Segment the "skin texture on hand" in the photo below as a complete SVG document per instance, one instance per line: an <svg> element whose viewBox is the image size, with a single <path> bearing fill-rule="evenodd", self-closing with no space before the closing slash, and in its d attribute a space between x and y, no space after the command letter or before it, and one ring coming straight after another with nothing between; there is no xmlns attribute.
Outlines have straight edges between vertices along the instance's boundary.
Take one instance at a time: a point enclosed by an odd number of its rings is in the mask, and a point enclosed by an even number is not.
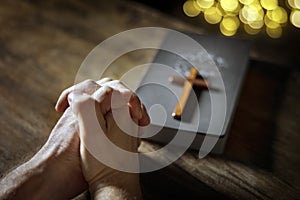
<svg viewBox="0 0 300 200"><path fill-rule="evenodd" d="M63 97L58 101L57 108L62 108L70 104L72 109L76 109L75 114L76 113L79 120L79 126L85 127L86 121L91 121L90 117L91 113L86 106L94 106L97 114L94 116L104 132L99 131L97 134L105 134L113 143L127 151L137 152L138 144L137 138L130 136L122 131L118 126L115 121L112 113L112 109L125 106L130 112L130 114L135 123L143 126L149 124L150 120L144 106L139 100L137 96L133 94L118 81L112 81L105 79L101 81L101 86L91 95L86 93L84 87L74 87L63 92ZM80 148L80 152L82 163L82 168L84 176L89 185L89 188L94 198L109 199L113 198L126 199L140 199L141 197L139 182L139 175L119 171L111 168L100 162L94 158L81 142ZM88 131L80 129L80 131L87 135L83 137L91 137ZM117 94L117 101L112 101L112 93ZM102 153L109 155L111 153L109 149L104 149ZM99 140L99 148L103 145ZM79 116L86 111L85 115ZM80 111L78 117L78 110L82 110ZM89 83L89 85L95 85L90 83Z"/></svg>
<svg viewBox="0 0 300 200"><path fill-rule="evenodd" d="M46 143L33 158L8 174L0 183L0 199L68 199L74 197L84 191L88 186L88 185L84 178L81 167L81 162L79 154L80 142L77 129L77 119L71 110L67 109L62 116L52 131Z"/></svg>
<svg viewBox="0 0 300 200"><path fill-rule="evenodd" d="M130 114L130 118L134 119L135 123L142 126L149 124L150 120L145 108L136 95L133 94L118 81L111 81L111 79L106 78L96 82L91 80L85 81L63 91L56 105L56 110L64 113L53 129L46 143L34 157L8 174L7 176L0 181L0 199L69 199L79 194L88 188L95 199L138 199L141 197L139 185L139 175L122 172L108 167L94 158L82 143L78 134L80 127L78 118L70 106L76 95L87 96L92 102L95 107L97 121L103 129L106 136L117 145L128 151L137 152L138 140L134 137L128 135L120 130L114 120L111 108L119 105L112 105L111 96L114 91L120 94L130 94L129 101L118 101L124 106L125 102ZM105 153L109 154L111 149L105 149Z"/></svg>

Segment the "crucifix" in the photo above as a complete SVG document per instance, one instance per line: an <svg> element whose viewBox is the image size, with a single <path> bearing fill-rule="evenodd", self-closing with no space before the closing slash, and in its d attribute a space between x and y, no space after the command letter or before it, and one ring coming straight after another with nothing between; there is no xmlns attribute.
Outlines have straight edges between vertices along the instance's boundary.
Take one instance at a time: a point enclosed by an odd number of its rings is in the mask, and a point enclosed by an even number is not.
<svg viewBox="0 0 300 200"><path fill-rule="evenodd" d="M181 84L183 85L183 90L180 98L172 114L173 118L179 120L181 120L182 114L184 109L186 105L191 92L194 86L198 87L202 89L208 89L208 84L202 77L198 75L198 70L194 67L193 66L190 70L189 76L185 79L180 77L174 76L169 79L172 83Z"/></svg>

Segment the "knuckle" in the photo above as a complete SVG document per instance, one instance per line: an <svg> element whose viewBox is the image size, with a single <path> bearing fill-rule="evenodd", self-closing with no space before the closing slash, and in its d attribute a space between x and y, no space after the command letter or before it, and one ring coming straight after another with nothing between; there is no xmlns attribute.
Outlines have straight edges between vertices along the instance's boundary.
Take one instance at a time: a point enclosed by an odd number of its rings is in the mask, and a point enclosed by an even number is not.
<svg viewBox="0 0 300 200"><path fill-rule="evenodd" d="M107 81L112 81L112 78L108 77L105 77L100 80Z"/></svg>
<svg viewBox="0 0 300 200"><path fill-rule="evenodd" d="M118 84L122 84L123 83L119 80L115 80L113 81L114 83L120 85Z"/></svg>
<svg viewBox="0 0 300 200"><path fill-rule="evenodd" d="M92 85L96 84L96 82L95 81L91 79L88 79L84 81L84 84L89 86Z"/></svg>
<svg viewBox="0 0 300 200"><path fill-rule="evenodd" d="M86 97L82 97L80 98L74 102L74 107L79 111L80 111L84 109L88 109L86 108L92 104L90 103L93 103L94 102L92 98Z"/></svg>

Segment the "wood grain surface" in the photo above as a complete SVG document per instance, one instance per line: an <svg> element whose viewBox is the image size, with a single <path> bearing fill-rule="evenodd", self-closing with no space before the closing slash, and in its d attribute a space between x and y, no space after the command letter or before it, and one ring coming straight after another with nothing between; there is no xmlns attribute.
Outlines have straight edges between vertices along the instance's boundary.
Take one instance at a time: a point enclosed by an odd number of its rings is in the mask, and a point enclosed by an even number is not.
<svg viewBox="0 0 300 200"><path fill-rule="evenodd" d="M1 0L0 5L0 149L0 175L4 175L16 165L36 152L46 140L50 132L60 115L55 112L54 107L57 98L63 89L73 84L79 66L89 52L98 44L105 39L120 32L131 28L147 26L157 26L201 33L201 29L186 24L142 5L128 1L82 1L78 0L56 1L31 1ZM197 152L191 151L187 152L173 164L161 170L140 175L145 199L185 198L190 199L210 198L227 199L300 199L300 175L299 171L300 161L299 157L300 149L300 77L299 66L289 67L274 66L270 64L252 60L249 64L249 69L232 126L225 151L223 155L210 155L201 160L197 159ZM120 57L105 74L114 78L119 78L127 71L143 61L149 61L153 58L154 52L150 50L133 52L125 57ZM162 146L144 141L139 150L143 152L151 151ZM87 195L82 195L77 199L86 199Z"/></svg>

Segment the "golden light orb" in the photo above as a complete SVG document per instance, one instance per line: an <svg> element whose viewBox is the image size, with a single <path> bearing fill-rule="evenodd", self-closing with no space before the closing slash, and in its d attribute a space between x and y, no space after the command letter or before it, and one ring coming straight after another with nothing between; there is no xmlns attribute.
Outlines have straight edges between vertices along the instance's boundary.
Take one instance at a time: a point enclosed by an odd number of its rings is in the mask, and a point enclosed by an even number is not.
<svg viewBox="0 0 300 200"><path fill-rule="evenodd" d="M300 9L300 0L294 0L294 4L297 9Z"/></svg>
<svg viewBox="0 0 300 200"><path fill-rule="evenodd" d="M286 10L283 8L278 6L278 7L273 10L268 10L267 13L268 18L275 22L280 23L282 24L287 22L288 16Z"/></svg>
<svg viewBox="0 0 300 200"><path fill-rule="evenodd" d="M288 1L288 6L290 6L292 8L296 8L295 5L294 0L288 0L287 3Z"/></svg>
<svg viewBox="0 0 300 200"><path fill-rule="evenodd" d="M265 9L267 10L271 10L275 9L278 5L278 0L260 0L261 6Z"/></svg>
<svg viewBox="0 0 300 200"><path fill-rule="evenodd" d="M220 25L220 30L223 35L228 36L233 36L236 32L240 24L240 23L237 17L224 17L221 22Z"/></svg>
<svg viewBox="0 0 300 200"><path fill-rule="evenodd" d="M288 0L288 5L293 8L296 9L300 9L300 0Z"/></svg>
<svg viewBox="0 0 300 200"><path fill-rule="evenodd" d="M279 27L274 29L267 27L266 28L266 33L272 38L280 38L282 34L282 29L279 25Z"/></svg>
<svg viewBox="0 0 300 200"><path fill-rule="evenodd" d="M293 10L290 15L290 21L295 27L300 28L300 10Z"/></svg>
<svg viewBox="0 0 300 200"><path fill-rule="evenodd" d="M197 9L201 11L199 12L204 11L204 8L202 8L198 5L197 1L193 0L193 6Z"/></svg>
<svg viewBox="0 0 300 200"><path fill-rule="evenodd" d="M249 22L248 25L253 29L261 29L264 25L264 20L258 20L260 21Z"/></svg>
<svg viewBox="0 0 300 200"><path fill-rule="evenodd" d="M226 15L226 12L225 11L221 6L220 2L217 2L216 4L216 8L217 8L219 12L220 10L221 15L224 16Z"/></svg>
<svg viewBox="0 0 300 200"><path fill-rule="evenodd" d="M194 6L194 2L193 0L189 0L185 2L183 6L183 10L186 15L190 17L195 17L199 15L201 11L202 10L200 10L196 7Z"/></svg>
<svg viewBox="0 0 300 200"><path fill-rule="evenodd" d="M261 6L259 2L256 2L251 5L255 6L258 12L258 16L257 20L263 20L264 16L265 13L263 8Z"/></svg>
<svg viewBox="0 0 300 200"><path fill-rule="evenodd" d="M215 7L214 6L209 8L204 11L204 17L207 22L211 24L216 24L220 22L222 18L221 12Z"/></svg>
<svg viewBox="0 0 300 200"><path fill-rule="evenodd" d="M241 4L238 4L238 5L235 10L231 11L225 11L225 16L237 16L238 15L240 10L241 10Z"/></svg>
<svg viewBox="0 0 300 200"><path fill-rule="evenodd" d="M220 0L221 7L226 11L232 12L237 9L238 5L239 5L239 1L237 0Z"/></svg>
<svg viewBox="0 0 300 200"><path fill-rule="evenodd" d="M239 0L240 3L245 5L249 5L253 3L255 1L253 0Z"/></svg>
<svg viewBox="0 0 300 200"><path fill-rule="evenodd" d="M242 10L240 10L239 13L239 18L242 23L247 24L248 24L248 23L247 19L243 17Z"/></svg>
<svg viewBox="0 0 300 200"><path fill-rule="evenodd" d="M230 31L225 28L222 24L221 22L220 25L219 29L220 27L220 31L223 35L228 36L232 36L236 34L236 30L234 31Z"/></svg>
<svg viewBox="0 0 300 200"><path fill-rule="evenodd" d="M206 9L211 7L212 5L213 7L214 1L215 0L196 0L196 2L201 8Z"/></svg>
<svg viewBox="0 0 300 200"><path fill-rule="evenodd" d="M259 11L257 7L251 4L252 5L246 5L242 8L241 13L244 19L245 19L249 22L257 21L258 20L260 15L259 12Z"/></svg>
<svg viewBox="0 0 300 200"><path fill-rule="evenodd" d="M280 25L280 24L272 20L267 16L269 15L265 15L264 20L265 25L269 28L271 29L275 29L281 26Z"/></svg>
<svg viewBox="0 0 300 200"><path fill-rule="evenodd" d="M258 33L262 30L260 29L254 29L249 26L250 25L244 24L244 28L245 32L251 35L259 34Z"/></svg>

